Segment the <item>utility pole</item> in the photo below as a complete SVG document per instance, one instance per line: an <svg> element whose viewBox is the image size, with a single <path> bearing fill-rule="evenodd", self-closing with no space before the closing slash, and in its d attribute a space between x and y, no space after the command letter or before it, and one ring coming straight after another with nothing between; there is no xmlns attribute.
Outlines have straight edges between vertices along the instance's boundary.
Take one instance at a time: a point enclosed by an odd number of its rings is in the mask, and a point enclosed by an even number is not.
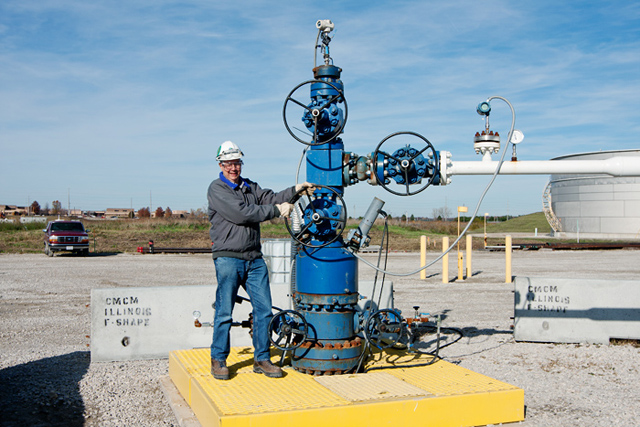
<svg viewBox="0 0 640 427"><path fill-rule="evenodd" d="M447 217L448 213L447 204L447 198L445 195L445 200L444 211L443 218L446 223L448 221Z"/></svg>

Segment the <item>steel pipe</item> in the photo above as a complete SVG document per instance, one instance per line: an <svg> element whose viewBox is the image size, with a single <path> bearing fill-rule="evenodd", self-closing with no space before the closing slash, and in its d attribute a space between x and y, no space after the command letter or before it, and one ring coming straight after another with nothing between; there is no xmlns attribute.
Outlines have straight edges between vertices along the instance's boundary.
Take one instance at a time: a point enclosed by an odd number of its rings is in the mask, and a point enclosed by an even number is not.
<svg viewBox="0 0 640 427"><path fill-rule="evenodd" d="M616 156L608 159L598 160L556 160L534 161L511 161L503 163L499 173L503 175L568 174L604 174L617 177L622 176L640 176L640 157L628 157ZM461 175L490 175L494 173L499 162L495 161L452 161L447 166L446 176Z"/></svg>

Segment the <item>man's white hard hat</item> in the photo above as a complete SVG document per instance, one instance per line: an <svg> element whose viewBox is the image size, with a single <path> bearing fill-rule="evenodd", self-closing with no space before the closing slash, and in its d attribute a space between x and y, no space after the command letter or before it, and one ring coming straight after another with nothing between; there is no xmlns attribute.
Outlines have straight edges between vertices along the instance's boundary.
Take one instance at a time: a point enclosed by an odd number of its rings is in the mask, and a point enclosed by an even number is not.
<svg viewBox="0 0 640 427"><path fill-rule="evenodd" d="M239 147L234 143L230 141L226 141L222 143L218 149L216 159L219 162L242 159L243 154Z"/></svg>

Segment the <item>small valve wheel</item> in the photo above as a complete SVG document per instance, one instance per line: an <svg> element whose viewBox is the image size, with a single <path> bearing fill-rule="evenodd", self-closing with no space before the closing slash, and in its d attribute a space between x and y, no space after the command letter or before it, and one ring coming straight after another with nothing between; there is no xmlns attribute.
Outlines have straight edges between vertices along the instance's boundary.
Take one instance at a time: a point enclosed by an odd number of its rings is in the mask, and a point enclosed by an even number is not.
<svg viewBox="0 0 640 427"><path fill-rule="evenodd" d="M300 347L307 338L308 334L308 325L305 319L298 311L292 310L283 310L273 316L268 326L270 332L269 337L272 344L277 348L283 351L290 351Z"/></svg>
<svg viewBox="0 0 640 427"><path fill-rule="evenodd" d="M422 135L412 132L397 132L386 137L379 143L373 155L374 172L377 182L386 190L394 195L406 196L418 194L432 184L439 174L438 163L438 155L433 145ZM421 140L416 148L408 144L392 153L383 150L383 145L390 139L402 135L407 135L415 137ZM405 192L398 192L388 188L393 179L397 184L405 186ZM410 185L419 184L420 188L411 192Z"/></svg>
<svg viewBox="0 0 640 427"><path fill-rule="evenodd" d="M394 346L401 338L405 330L403 320L396 310L389 309L383 309L372 313L366 323L365 332L365 336L368 342L373 346L379 349L384 349Z"/></svg>
<svg viewBox="0 0 640 427"><path fill-rule="evenodd" d="M285 101L283 108L283 118L284 124L287 130L293 138L302 143L309 146L320 145L330 142L340 135L346 124L348 113L348 109L344 91L339 88L336 84L322 80L311 80L302 83L297 86L290 92ZM323 100L320 105L307 104L294 98L294 94L304 86L317 84L326 85L333 89L337 94ZM313 129L311 140L303 139L295 133L294 133L287 120L287 108L289 103L296 104L305 110L303 113L303 120L308 129ZM340 110L336 105L338 103L344 103L344 117L339 120Z"/></svg>
<svg viewBox="0 0 640 427"><path fill-rule="evenodd" d="M346 226L347 212L344 200L334 188L322 185L315 185L316 189L312 195L304 195L306 189L302 189L293 196L288 203L294 204L292 215L298 210L302 211L304 223L300 231L292 230L289 219L285 216L285 225L292 238L301 245L311 248L322 248L338 240ZM313 237L319 243L311 243Z"/></svg>

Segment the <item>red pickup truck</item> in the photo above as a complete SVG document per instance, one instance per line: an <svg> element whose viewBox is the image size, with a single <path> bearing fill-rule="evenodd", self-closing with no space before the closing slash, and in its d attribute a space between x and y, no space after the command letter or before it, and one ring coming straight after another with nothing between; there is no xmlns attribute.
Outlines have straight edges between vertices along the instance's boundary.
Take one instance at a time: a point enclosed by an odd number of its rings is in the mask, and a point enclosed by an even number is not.
<svg viewBox="0 0 640 427"><path fill-rule="evenodd" d="M80 221L73 221L58 220L54 221L50 221L47 226L43 231L45 233L44 240L44 251L46 255L53 257L55 252L68 251L86 256L89 252L89 239L88 232Z"/></svg>

